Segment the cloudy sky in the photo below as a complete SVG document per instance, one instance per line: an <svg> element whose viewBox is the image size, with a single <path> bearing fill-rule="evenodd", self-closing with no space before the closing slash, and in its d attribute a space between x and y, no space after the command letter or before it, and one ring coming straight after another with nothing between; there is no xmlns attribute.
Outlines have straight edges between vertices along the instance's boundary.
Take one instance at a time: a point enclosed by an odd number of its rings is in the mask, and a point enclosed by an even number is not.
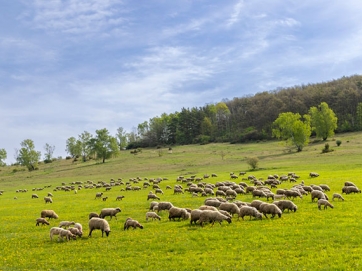
<svg viewBox="0 0 362 271"><path fill-rule="evenodd" d="M5 148L8 154L7 163L14 162L14 149L20 149L20 143L26 139L33 139L36 149L44 154L45 143L56 146L54 156L65 156L65 142L70 137L76 137L84 131L94 134L97 129L107 128L114 136L118 127L122 127L128 132L141 123L164 113L173 113L182 109L202 106L206 104L290 86L327 81L355 74L362 74L362 0L331 1L251 0L98 0L1 0L0 31L0 111L1 121L0 148Z"/></svg>

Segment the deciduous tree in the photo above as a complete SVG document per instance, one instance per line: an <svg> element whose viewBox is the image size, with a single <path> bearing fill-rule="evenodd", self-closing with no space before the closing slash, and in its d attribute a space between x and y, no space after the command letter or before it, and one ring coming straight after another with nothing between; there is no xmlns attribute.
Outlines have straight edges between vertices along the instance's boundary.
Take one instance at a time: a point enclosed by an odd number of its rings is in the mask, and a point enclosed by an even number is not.
<svg viewBox="0 0 362 271"><path fill-rule="evenodd" d="M4 166L7 164L3 161L6 159L7 159L7 153L5 149L0 149L0 166Z"/></svg>
<svg viewBox="0 0 362 271"><path fill-rule="evenodd" d="M108 159L112 157L113 156L117 156L119 152L119 150L116 137L110 136L108 130L105 128L100 130L96 130L96 135L95 137L90 139L89 144L89 145L91 149L96 155L97 159L102 159L103 164L107 158Z"/></svg>
<svg viewBox="0 0 362 271"><path fill-rule="evenodd" d="M17 161L19 164L27 167L29 171L36 169L41 156L40 152L35 150L35 146L33 141L29 139L27 139L20 143L22 148L18 151Z"/></svg>
<svg viewBox="0 0 362 271"><path fill-rule="evenodd" d="M331 110L326 102L322 102L319 106L310 108L309 113L311 117L311 123L312 129L316 132L316 136L323 139L324 141L329 137L333 136L334 132L337 128L337 118L335 114L332 109Z"/></svg>

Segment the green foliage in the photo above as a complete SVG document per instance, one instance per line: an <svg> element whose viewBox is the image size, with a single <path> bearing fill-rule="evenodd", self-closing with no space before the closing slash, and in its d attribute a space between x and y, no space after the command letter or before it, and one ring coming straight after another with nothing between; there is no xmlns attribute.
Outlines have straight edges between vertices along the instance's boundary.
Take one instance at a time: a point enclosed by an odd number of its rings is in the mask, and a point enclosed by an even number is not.
<svg viewBox="0 0 362 271"><path fill-rule="evenodd" d="M256 157L247 157L246 159L246 163L254 170L258 168L259 159Z"/></svg>
<svg viewBox="0 0 362 271"><path fill-rule="evenodd" d="M82 153L82 146L81 142L74 137L71 137L67 139L66 144L66 150L68 154L72 157L80 156Z"/></svg>
<svg viewBox="0 0 362 271"><path fill-rule="evenodd" d="M288 112L279 114L278 118L274 121L273 125L274 129L272 130L273 134L276 138L286 140L287 145L291 145L296 147L298 152L302 151L305 146L309 144L309 138L311 134L310 122L310 118L308 115L304 115L304 120L301 120L301 116L297 113Z"/></svg>
<svg viewBox="0 0 362 271"><path fill-rule="evenodd" d="M41 156L41 152L35 151L34 141L27 139L20 143L22 148L18 150L17 161L20 165L25 166L27 167L29 171L31 171L37 169L37 166L39 162Z"/></svg>
<svg viewBox="0 0 362 271"><path fill-rule="evenodd" d="M0 166L4 166L7 164L2 160L5 160L7 157L7 153L5 149L0 149Z"/></svg>
<svg viewBox="0 0 362 271"><path fill-rule="evenodd" d="M326 102L322 102L318 107L311 107L309 111L309 113L311 117L311 122L312 130L316 132L316 136L323 139L324 141L329 137L333 136L334 132L337 128L337 118L335 114L332 109L331 110Z"/></svg>
<svg viewBox="0 0 362 271"><path fill-rule="evenodd" d="M97 159L101 159L104 164L105 160L110 158L112 157L116 157L119 153L119 149L116 138L112 136L110 136L108 131L105 127L104 129L96 130L96 134L95 138L91 138L88 144L92 152L96 154Z"/></svg>
<svg viewBox="0 0 362 271"><path fill-rule="evenodd" d="M336 140L336 145L339 146L341 145L342 141L340 140Z"/></svg>
<svg viewBox="0 0 362 271"><path fill-rule="evenodd" d="M330 149L330 147L328 143L325 143L323 150L322 148L322 153L326 153L334 151L333 149Z"/></svg>
<svg viewBox="0 0 362 271"><path fill-rule="evenodd" d="M52 146L47 143L46 143L45 147L44 145L45 152L44 156L45 158L44 163L45 161L45 160L50 161L52 160L52 158L55 148L55 146Z"/></svg>
<svg viewBox="0 0 362 271"><path fill-rule="evenodd" d="M116 136L118 145L119 146L119 150L121 150L125 148L126 148L128 141L127 142L127 137L126 133L122 127L119 127L117 130Z"/></svg>

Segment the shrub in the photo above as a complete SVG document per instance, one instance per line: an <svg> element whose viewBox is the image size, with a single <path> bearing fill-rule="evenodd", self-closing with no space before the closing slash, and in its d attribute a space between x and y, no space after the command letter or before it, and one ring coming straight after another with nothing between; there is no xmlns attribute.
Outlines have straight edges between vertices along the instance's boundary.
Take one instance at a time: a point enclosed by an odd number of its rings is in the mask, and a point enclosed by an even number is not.
<svg viewBox="0 0 362 271"><path fill-rule="evenodd" d="M338 146L340 146L342 142L341 140L336 140L337 147Z"/></svg>
<svg viewBox="0 0 362 271"><path fill-rule="evenodd" d="M322 150L322 153L326 153L334 151L332 150L334 149L330 149L330 147L328 143L327 142Z"/></svg>
<svg viewBox="0 0 362 271"><path fill-rule="evenodd" d="M249 166L254 170L258 167L259 159L256 157L250 157L246 158L246 161Z"/></svg>

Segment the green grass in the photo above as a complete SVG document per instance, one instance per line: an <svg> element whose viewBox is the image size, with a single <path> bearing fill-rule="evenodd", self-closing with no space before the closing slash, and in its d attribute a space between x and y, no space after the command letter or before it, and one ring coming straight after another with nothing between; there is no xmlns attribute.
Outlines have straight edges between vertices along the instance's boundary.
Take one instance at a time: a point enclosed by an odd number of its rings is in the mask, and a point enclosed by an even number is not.
<svg viewBox="0 0 362 271"><path fill-rule="evenodd" d="M312 203L309 196L294 201L298 207L297 213L283 213L282 218L238 221L234 216L232 224L197 226L190 226L188 221L169 222L167 212L161 212L162 221L146 222L145 215L150 202L146 200L150 188L139 191L119 191L123 187L117 186L106 192L104 188L79 190L77 194L73 192L53 191L56 186L66 183L91 180L95 182L121 178L125 180L137 177L146 178L168 177L160 185L165 194L160 196L162 201L171 201L175 206L196 208L203 204L205 198L193 197L189 194L173 195L173 191L165 189L166 185L175 185L177 176L201 175L215 173L219 176L204 181L213 183L230 179L229 173L243 171L264 179L270 174L284 174L295 171L306 184L328 184L331 188L330 196L335 192L340 193L344 182L349 180L362 187L361 170L362 162L362 133L350 133L335 136L343 142L338 148L333 140L327 140L334 152L321 154L325 142L312 143L299 153L283 151L284 147L278 142L266 142L243 144L218 144L183 146L175 146L171 155L165 148L163 156L159 156L157 149L146 149L135 156L126 151L119 157L100 164L95 161L73 163L69 160L56 161L50 164L41 164L39 170L32 172L20 171L20 167L0 167L0 189L5 191L0 197L1 226L0 231L0 270L356 270L361 269L362 261L361 235L362 225L359 220L362 209L362 194L345 195L345 202L333 202L335 209L318 210L316 203ZM109 238L101 237L101 231L94 231L92 237L88 238L88 213L99 212L103 207L121 207L122 212L110 221L111 232ZM49 228L58 225L61 220L73 220L82 224L84 229L84 237L75 241L66 242L50 241ZM59 216L59 220L50 220L50 226L35 226L35 219L39 217L42 209L54 209ZM137 219L145 229L123 231L123 223L128 216ZM259 169L252 172L245 161L246 157L259 157ZM106 202L94 199L95 193L101 191L110 198ZM49 192L54 193L53 203L45 205L43 198ZM238 195L237 200L248 202L253 200L251 195ZM311 171L321 174L317 179L308 177ZM41 191L31 191L47 185L53 185ZM115 201L117 195L126 195L122 201ZM279 188L289 188L294 184L284 183ZM31 193L37 193L40 199L31 199ZM29 189L24 193L16 193L17 189ZM227 153L222 160L221 152ZM143 180L137 185L142 186Z"/></svg>

